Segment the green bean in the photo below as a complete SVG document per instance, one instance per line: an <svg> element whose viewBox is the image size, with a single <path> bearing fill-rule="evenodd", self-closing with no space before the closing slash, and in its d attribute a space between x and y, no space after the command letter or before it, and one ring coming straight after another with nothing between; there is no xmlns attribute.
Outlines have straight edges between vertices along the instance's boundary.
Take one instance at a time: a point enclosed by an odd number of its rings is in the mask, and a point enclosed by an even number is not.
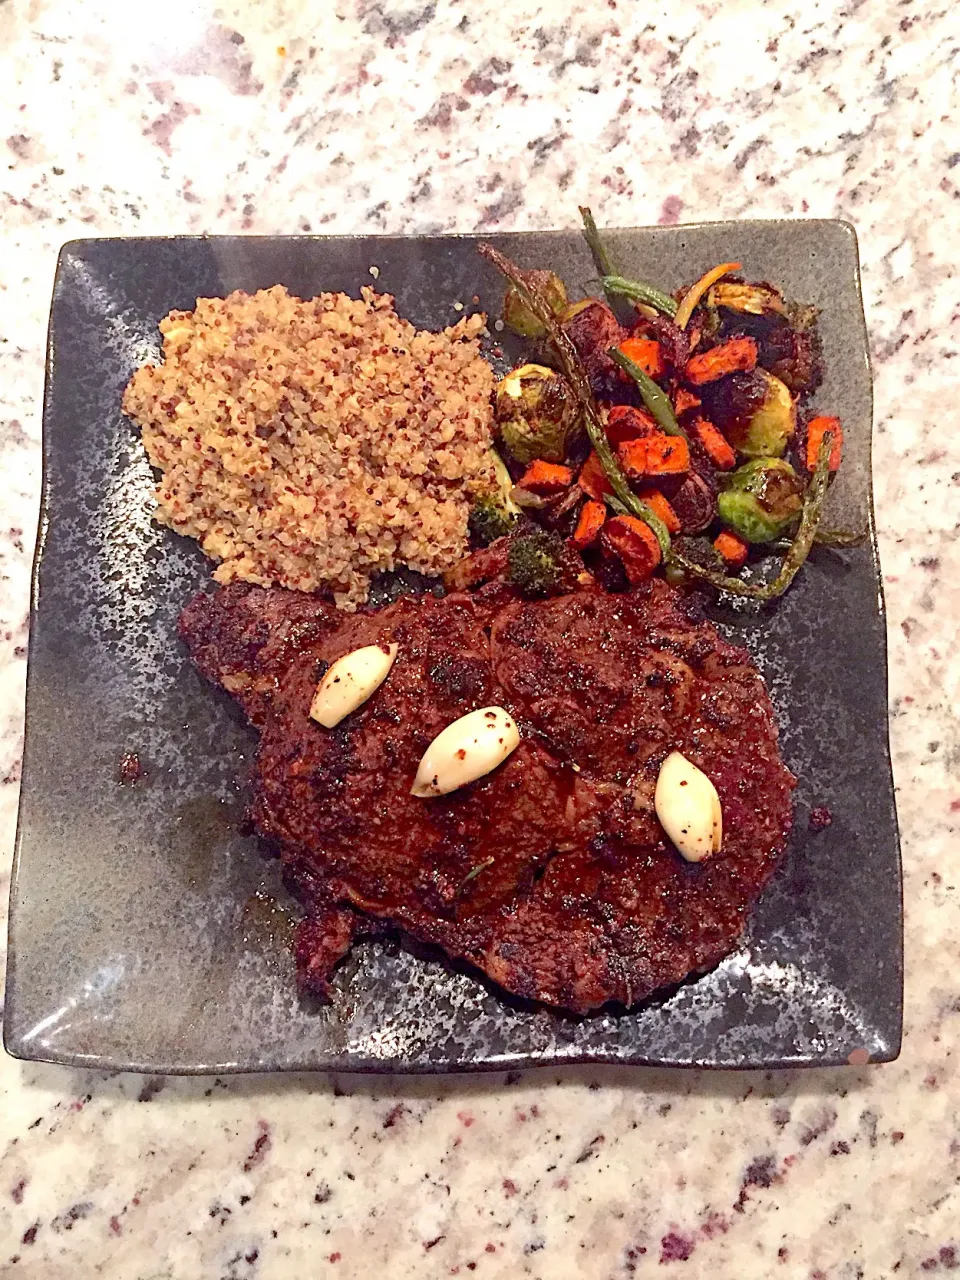
<svg viewBox="0 0 960 1280"><path fill-rule="evenodd" d="M593 257L598 270L603 277L616 277L611 261L601 240L590 207L579 206L579 210L584 226L584 237Z"/></svg>
<svg viewBox="0 0 960 1280"><path fill-rule="evenodd" d="M618 348L613 347L608 350L609 357L636 382L645 405L665 433L686 438L686 434L677 421L670 399L660 386L642 369Z"/></svg>
<svg viewBox="0 0 960 1280"><path fill-rule="evenodd" d="M643 303L652 307L671 318L675 316L678 304L672 297L655 287L644 282L628 279L615 274L602 276L601 283L606 293L626 298L631 301Z"/></svg>

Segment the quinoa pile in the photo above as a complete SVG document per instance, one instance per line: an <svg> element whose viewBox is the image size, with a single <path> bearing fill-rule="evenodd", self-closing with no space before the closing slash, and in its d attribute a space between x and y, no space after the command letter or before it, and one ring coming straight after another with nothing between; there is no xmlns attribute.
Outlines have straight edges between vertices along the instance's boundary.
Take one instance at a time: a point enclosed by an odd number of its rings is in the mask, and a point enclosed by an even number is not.
<svg viewBox="0 0 960 1280"><path fill-rule="evenodd" d="M198 540L206 554L220 562L213 576L222 584L237 579L307 591L329 590L339 606L352 610L366 600L372 575L402 565L436 575L466 552L469 488L490 478L493 371L480 354L478 340L486 318L475 314L438 333L419 331L395 313L393 298L363 287L360 300L329 292L304 302L277 286L249 295L238 291L223 299L198 299L194 312L172 311L161 323L164 361L136 371L124 393L123 410L140 425L149 461L163 473L156 491L159 521Z"/></svg>

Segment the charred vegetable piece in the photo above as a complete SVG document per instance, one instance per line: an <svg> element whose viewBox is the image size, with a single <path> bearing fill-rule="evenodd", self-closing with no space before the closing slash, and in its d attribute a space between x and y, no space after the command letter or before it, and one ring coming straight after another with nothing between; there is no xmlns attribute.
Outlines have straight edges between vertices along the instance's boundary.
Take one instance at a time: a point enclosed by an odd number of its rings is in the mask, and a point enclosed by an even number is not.
<svg viewBox="0 0 960 1280"><path fill-rule="evenodd" d="M643 499L664 523L671 535L679 533L682 527L681 522L674 508L664 495L658 489L645 489L642 494Z"/></svg>
<svg viewBox="0 0 960 1280"><path fill-rule="evenodd" d="M738 469L729 479L729 486L720 493L717 503L718 514L723 523L751 543L774 542L795 521L802 507L803 482L789 463L779 458L766 458L753 461Z"/></svg>
<svg viewBox="0 0 960 1280"><path fill-rule="evenodd" d="M535 597L562 593L574 590L583 583L584 565L578 554L558 534L541 529L517 534L509 539L508 552L508 578L525 595Z"/></svg>
<svg viewBox="0 0 960 1280"><path fill-rule="evenodd" d="M626 474L635 479L642 480L660 477L683 477L690 471L690 449L685 439L659 432L624 442L617 448L621 463Z"/></svg>
<svg viewBox="0 0 960 1280"><path fill-rule="evenodd" d="M785 315L785 307L782 294L774 287L765 283L743 283L728 281L723 281L713 286L708 295L708 305L715 307L723 307L736 312L755 315L776 314Z"/></svg>
<svg viewBox="0 0 960 1280"><path fill-rule="evenodd" d="M631 336L620 344L620 351L651 378L656 378L664 372L664 366L660 344L654 339L635 336Z"/></svg>
<svg viewBox="0 0 960 1280"><path fill-rule="evenodd" d="M580 406L568 382L556 371L537 364L525 364L506 375L497 385L495 397L495 411L499 433L505 447L518 462L529 463L538 459L548 462L561 463L583 432Z"/></svg>
<svg viewBox="0 0 960 1280"><path fill-rule="evenodd" d="M618 348L611 348L609 352L610 358L636 382L645 406L658 423L663 431L671 435L684 437L685 433L677 421L669 398L660 386L623 351L622 346Z"/></svg>
<svg viewBox="0 0 960 1280"><path fill-rule="evenodd" d="M702 532L712 523L716 515L716 490L704 476L696 472L692 472L671 497L671 503L685 533L693 534Z"/></svg>
<svg viewBox="0 0 960 1280"><path fill-rule="evenodd" d="M502 316L505 325L518 335L529 338L542 338L546 331L545 326L534 314L524 301L516 288L509 288L505 297ZM536 287L555 315L560 313L567 304L568 300L565 284L561 278L550 270L532 270L523 273Z"/></svg>
<svg viewBox="0 0 960 1280"><path fill-rule="evenodd" d="M712 286L724 276L732 271L740 269L741 263L723 263L713 268L692 285L683 298L677 310L675 317L675 322L680 329L685 328L692 316L694 310L699 302Z"/></svg>
<svg viewBox="0 0 960 1280"><path fill-rule="evenodd" d="M676 546L672 548L667 564L674 578L680 572L699 578L732 595L762 601L774 600L785 592L804 563L816 538L827 488L829 459L832 443L832 433L828 431L823 438L818 456L816 469L804 495L802 511L798 529L775 578L765 583L746 583L737 578L725 575L701 564Z"/></svg>
<svg viewBox="0 0 960 1280"><path fill-rule="evenodd" d="M515 527L521 515L520 509L511 497L512 480L502 459L495 449L491 449L489 453L494 479L494 484L474 491L472 504L468 518L470 532L480 542L486 545L510 533Z"/></svg>
<svg viewBox="0 0 960 1280"><path fill-rule="evenodd" d="M579 487L590 497L601 502L613 491L607 472L595 451L591 451L582 468L578 480Z"/></svg>
<svg viewBox="0 0 960 1280"><path fill-rule="evenodd" d="M629 515L616 515L605 523L601 536L602 543L621 560L628 580L633 586L648 579L654 573L662 558L659 542L647 524Z"/></svg>
<svg viewBox="0 0 960 1280"><path fill-rule="evenodd" d="M702 403L699 397L694 394L686 388L681 387L675 392L674 403L674 411L677 417L691 409L700 407Z"/></svg>
<svg viewBox="0 0 960 1280"><path fill-rule="evenodd" d="M626 440L633 439L650 434L658 430L657 424L650 414L633 406L614 405L608 412L606 424L606 435L611 444L617 445Z"/></svg>
<svg viewBox="0 0 960 1280"><path fill-rule="evenodd" d="M569 467L543 461L538 459L531 463L518 483L519 487L545 497L550 497L568 488L573 483L573 472Z"/></svg>
<svg viewBox="0 0 960 1280"><path fill-rule="evenodd" d="M607 304L598 299L586 299L567 307L560 317L561 325L573 344L594 395L603 399L622 399L624 390L629 384L608 356L608 349L626 339L627 333Z"/></svg>
<svg viewBox="0 0 960 1280"><path fill-rule="evenodd" d="M612 263L600 237L591 209L587 206L578 206L578 210L581 216L584 226L584 237L593 257L598 270L604 277L614 274Z"/></svg>
<svg viewBox="0 0 960 1280"><path fill-rule="evenodd" d="M712 382L727 374L751 371L757 364L758 350L756 342L751 337L742 337L732 339L699 355L692 356L688 361L684 374L685 380L696 385Z"/></svg>
<svg viewBox="0 0 960 1280"><path fill-rule="evenodd" d="M739 535L729 530L725 530L714 539L713 546L730 569L737 570L743 567L747 560L749 549L749 543Z"/></svg>
<svg viewBox="0 0 960 1280"><path fill-rule="evenodd" d="M756 370L764 386L763 395L758 407L747 418L736 423L727 432L730 442L739 453L749 458L782 456L795 432L797 419L795 402L787 386L778 378L764 370Z"/></svg>
<svg viewBox="0 0 960 1280"><path fill-rule="evenodd" d="M829 430L833 433L833 444L828 467L832 473L838 470L842 459L843 433L839 419L835 417L819 416L812 419L807 426L806 438L805 465L810 472L815 468L820 446L824 433Z"/></svg>
<svg viewBox="0 0 960 1280"><path fill-rule="evenodd" d="M695 421L692 428L693 434L699 442L715 467L724 471L733 469L736 464L736 456L734 450L720 431L710 422L706 418L698 417Z"/></svg>
<svg viewBox="0 0 960 1280"><path fill-rule="evenodd" d="M575 546L580 550L584 550L595 544L606 521L606 507L603 502L591 499L586 502L581 510L572 539Z"/></svg>
<svg viewBox="0 0 960 1280"><path fill-rule="evenodd" d="M607 438L597 410L589 377L570 336L557 321L548 304L539 294L536 288L529 285L519 268L490 244L479 245L478 252L501 272L519 291L536 315L545 325L549 339L564 372L580 403L587 432L613 492L626 509L647 523L654 532L664 554L670 549L670 536L663 524L647 506L634 494L626 480Z"/></svg>

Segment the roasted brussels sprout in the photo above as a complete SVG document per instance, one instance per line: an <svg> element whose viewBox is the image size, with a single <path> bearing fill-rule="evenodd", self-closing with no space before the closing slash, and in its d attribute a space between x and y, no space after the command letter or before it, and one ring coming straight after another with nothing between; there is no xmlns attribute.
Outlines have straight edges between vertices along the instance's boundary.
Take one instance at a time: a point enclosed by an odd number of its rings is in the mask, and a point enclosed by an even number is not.
<svg viewBox="0 0 960 1280"><path fill-rule="evenodd" d="M799 516L803 505L804 482L791 465L781 458L768 457L754 460L741 467L729 477L728 486L718 495L717 508L721 521L752 544L777 540Z"/></svg>
<svg viewBox="0 0 960 1280"><path fill-rule="evenodd" d="M557 371L535 364L526 364L506 375L497 386L495 403L498 428L504 446L517 461L526 464L538 459L549 462L562 463L583 432L582 417L578 401L567 381Z"/></svg>
<svg viewBox="0 0 960 1280"><path fill-rule="evenodd" d="M476 540L485 545L512 532L521 516L521 511L512 496L513 483L505 464L495 449L490 449L489 455L493 476L493 483L482 483L474 487L468 519L469 530Z"/></svg>
<svg viewBox="0 0 960 1280"><path fill-rule="evenodd" d="M731 424L727 432L729 441L739 453L749 458L778 457L783 455L796 429L797 416L796 405L788 387L779 379L761 368L754 371L763 382L763 395L758 406L747 416Z"/></svg>
<svg viewBox="0 0 960 1280"><path fill-rule="evenodd" d="M520 296L516 288L510 286L504 300L502 316L505 325L518 335L529 338L541 338L546 334L545 326L533 313ZM567 293L563 280L550 270L531 270L523 274L547 301L555 314L559 314L567 304Z"/></svg>
<svg viewBox="0 0 960 1280"><path fill-rule="evenodd" d="M785 311L783 298L779 291L772 286L764 283L742 283L727 281L722 281L712 288L708 297L708 305L715 307L724 307L736 312L757 315L764 315L772 313L783 315Z"/></svg>

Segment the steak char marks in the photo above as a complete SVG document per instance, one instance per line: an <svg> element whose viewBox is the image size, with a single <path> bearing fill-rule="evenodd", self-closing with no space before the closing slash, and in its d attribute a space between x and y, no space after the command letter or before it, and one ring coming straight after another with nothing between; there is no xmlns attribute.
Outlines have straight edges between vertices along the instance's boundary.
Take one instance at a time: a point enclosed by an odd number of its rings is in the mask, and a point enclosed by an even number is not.
<svg viewBox="0 0 960 1280"><path fill-rule="evenodd" d="M779 758L775 723L765 686L746 652L723 641L709 624L690 619L682 596L656 580L626 595L584 592L531 603L496 585L469 595L408 597L378 611L346 615L314 596L238 584L193 599L181 615L180 632L201 672L235 696L261 735L251 816L258 831L276 846L309 911L295 946L301 982L323 993L331 968L372 921L393 925L476 966L512 993L582 1013L614 1000L628 1005L715 964L736 946L753 905L783 852L791 821L792 777ZM419 761L430 741L453 720L484 705L503 705L516 718L523 740L497 771L448 796L423 801L409 794ZM698 866L684 862L666 838L653 810L658 767L671 750L680 750L715 782L725 815L723 851ZM366 704L331 731L308 718L310 701L327 664L358 647L393 641L400 649L388 679Z"/></svg>

